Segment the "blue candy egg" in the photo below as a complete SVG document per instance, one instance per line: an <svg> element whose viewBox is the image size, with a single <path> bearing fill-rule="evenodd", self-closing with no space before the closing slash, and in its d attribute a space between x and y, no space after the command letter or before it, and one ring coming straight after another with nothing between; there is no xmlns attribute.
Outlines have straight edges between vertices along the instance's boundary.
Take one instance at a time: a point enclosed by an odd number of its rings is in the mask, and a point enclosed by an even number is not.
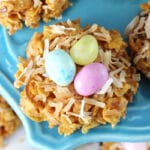
<svg viewBox="0 0 150 150"><path fill-rule="evenodd" d="M54 82L60 86L66 86L72 82L74 78L76 71L76 66L69 54L63 50L59 49L55 49L55 50L48 52L45 58L45 66L46 72L49 78L54 81Z"/></svg>

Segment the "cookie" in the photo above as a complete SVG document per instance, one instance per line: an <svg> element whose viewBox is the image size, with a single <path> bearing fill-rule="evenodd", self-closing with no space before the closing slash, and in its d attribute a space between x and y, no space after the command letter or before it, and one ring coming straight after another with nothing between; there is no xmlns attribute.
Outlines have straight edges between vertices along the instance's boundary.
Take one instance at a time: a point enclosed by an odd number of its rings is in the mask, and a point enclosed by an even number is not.
<svg viewBox="0 0 150 150"><path fill-rule="evenodd" d="M18 127L20 125L20 121L16 115L12 110L9 105L5 102L3 98L0 95L0 145L2 145L3 141L3 139L9 136L14 133L14 132Z"/></svg>
<svg viewBox="0 0 150 150"><path fill-rule="evenodd" d="M133 60L133 62L138 70L140 70L149 80L150 78L150 2L148 2L146 3L141 5L142 11L142 12L138 15L131 21L127 27L125 32L128 37L129 37L129 41L128 41L132 56Z"/></svg>
<svg viewBox="0 0 150 150"><path fill-rule="evenodd" d="M114 30L108 30L96 24L85 26L87 27L81 28L79 20L72 21L68 20L67 22L63 22L48 26L45 26L42 33L35 33L29 42L26 53L27 55L27 59L20 57L19 60L18 69L15 75L15 80L14 85L17 89L24 85L24 88L21 94L20 104L23 111L28 117L35 121L41 122L42 121L48 121L50 129L58 125L59 134L69 135L81 128L82 133L87 133L89 129L109 123L114 127L119 122L121 118L125 116L128 103L132 101L133 96L137 92L139 76L136 71L136 69L130 62L130 58L126 51L127 44L123 40L118 31ZM84 64L75 60L76 54ZM91 90L84 92L86 91L80 93L79 90L87 90L86 87ZM60 79L63 80L63 84L60 84ZM66 79L70 78L66 84ZM73 64L75 64L75 69Z"/></svg>
<svg viewBox="0 0 150 150"><path fill-rule="evenodd" d="M69 7L71 3L67 0L7 0L3 1L0 1L0 24L6 28L7 30L8 28L8 33L11 35L17 31L18 30L22 29L24 23L27 27L34 28L38 27L39 23L39 22L41 19L45 22L47 22L54 18L59 18L64 10Z"/></svg>

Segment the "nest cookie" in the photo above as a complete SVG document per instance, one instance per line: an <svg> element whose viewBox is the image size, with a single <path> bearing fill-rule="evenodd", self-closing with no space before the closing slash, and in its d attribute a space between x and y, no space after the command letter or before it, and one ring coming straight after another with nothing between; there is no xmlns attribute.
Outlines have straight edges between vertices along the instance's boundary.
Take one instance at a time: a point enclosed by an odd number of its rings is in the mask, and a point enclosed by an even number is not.
<svg viewBox="0 0 150 150"><path fill-rule="evenodd" d="M133 61L138 70L139 70L148 78L150 78L150 2L147 3L143 4L142 3L141 7L143 11L142 11L140 15L135 17L127 27L125 32L129 37L129 46L131 50L133 58Z"/></svg>
<svg viewBox="0 0 150 150"><path fill-rule="evenodd" d="M25 85L24 89L21 93L21 105L22 109L28 117L36 121L48 121L50 127L52 128L58 125L58 132L61 134L68 135L80 128L82 129L82 133L86 133L91 128L108 123L111 123L113 127L118 123L121 118L125 116L127 104L131 101L133 96L136 92L138 87L136 70L132 65L131 67L130 59L125 50L126 44L123 40L118 32L114 30L109 31L95 24L91 26L87 25L85 28L81 28L79 20L73 21L68 20L67 22L60 23L53 25L44 27L44 31L41 33L35 33L29 43L27 50L27 59L19 58L18 70L15 75L16 80L14 84L17 89L23 85Z"/></svg>
<svg viewBox="0 0 150 150"><path fill-rule="evenodd" d="M3 138L10 136L17 128L20 124L20 120L18 118L12 110L0 95L0 145L2 145Z"/></svg>
<svg viewBox="0 0 150 150"><path fill-rule="evenodd" d="M0 24L5 27L9 30L9 34L12 34L23 27L23 23L27 26L33 28L37 27L41 18L42 18L44 22L47 22L51 20L49 19L55 18L59 18L64 10L65 9L70 6L70 2L67 0L4 0L0 1Z"/></svg>

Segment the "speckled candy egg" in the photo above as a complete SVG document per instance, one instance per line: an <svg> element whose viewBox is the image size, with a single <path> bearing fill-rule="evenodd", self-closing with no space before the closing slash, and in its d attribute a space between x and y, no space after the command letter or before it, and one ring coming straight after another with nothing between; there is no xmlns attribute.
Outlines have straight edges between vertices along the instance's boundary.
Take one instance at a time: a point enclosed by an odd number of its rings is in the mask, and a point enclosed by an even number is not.
<svg viewBox="0 0 150 150"><path fill-rule="evenodd" d="M95 93L102 88L108 79L109 77L107 68L103 64L99 63L92 63L82 68L76 76L74 82L74 86L77 93L83 96L87 96L91 95Z"/></svg>
<svg viewBox="0 0 150 150"><path fill-rule="evenodd" d="M72 59L69 55L68 53L63 50L59 49L55 49L57 50L54 50L48 53L47 54L45 58L45 66L46 72L49 78L55 82L57 84L61 86L65 86L69 84L73 81L76 71L76 67Z"/></svg>

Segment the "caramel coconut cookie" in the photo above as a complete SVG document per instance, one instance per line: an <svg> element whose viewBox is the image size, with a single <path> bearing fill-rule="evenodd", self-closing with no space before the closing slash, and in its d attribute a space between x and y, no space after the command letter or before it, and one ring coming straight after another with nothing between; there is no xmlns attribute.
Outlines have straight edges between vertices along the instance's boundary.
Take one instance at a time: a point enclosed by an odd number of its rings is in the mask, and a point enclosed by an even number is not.
<svg viewBox="0 0 150 150"><path fill-rule="evenodd" d="M18 118L12 110L0 95L0 144L1 146L3 142L3 138L10 136L17 128L20 124L20 122Z"/></svg>
<svg viewBox="0 0 150 150"><path fill-rule="evenodd" d="M140 14L140 15L135 17L127 27L125 32L129 37L129 46L131 50L133 58L133 61L138 70L139 70L148 78L150 78L150 2L148 2L146 3L141 5L142 10L143 10Z"/></svg>
<svg viewBox="0 0 150 150"><path fill-rule="evenodd" d="M87 25L85 28L81 28L79 20L73 21L68 20L67 22L60 23L44 27L44 31L41 33L35 33L29 43L27 50L27 59L19 58L18 70L15 75L16 79L14 83L15 87L18 88L24 85L24 89L21 93L21 108L26 115L33 120L38 121L48 121L50 127L52 128L58 125L58 131L60 134L69 135L81 127L82 133L86 133L91 128L108 123L111 123L113 127L118 123L121 118L125 116L127 106L128 102L132 101L132 97L137 91L138 86L136 70L132 65L131 67L130 59L125 50L127 45L123 40L118 32L114 30L109 31L95 24L91 26Z"/></svg>
<svg viewBox="0 0 150 150"><path fill-rule="evenodd" d="M104 142L101 147L101 150L127 150L123 147L122 143L112 142Z"/></svg>
<svg viewBox="0 0 150 150"><path fill-rule="evenodd" d="M48 22L49 21L53 18L59 18L64 10L65 9L70 6L70 2L67 0L1 0L0 3L0 24L5 27L9 30L9 34L12 34L23 27L23 23L27 26L33 28L37 27L41 18L42 18L44 22Z"/></svg>

